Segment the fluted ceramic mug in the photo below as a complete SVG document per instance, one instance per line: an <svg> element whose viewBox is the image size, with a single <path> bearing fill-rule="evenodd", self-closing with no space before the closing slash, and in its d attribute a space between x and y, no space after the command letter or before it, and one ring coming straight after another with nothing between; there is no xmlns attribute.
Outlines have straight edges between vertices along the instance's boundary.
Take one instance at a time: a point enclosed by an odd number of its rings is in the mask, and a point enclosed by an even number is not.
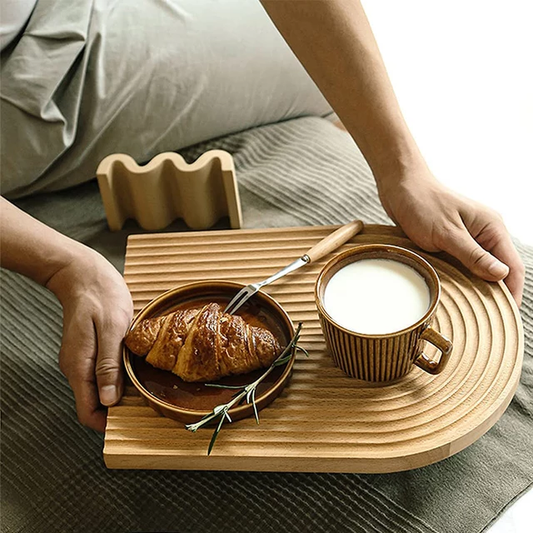
<svg viewBox="0 0 533 533"><path fill-rule="evenodd" d="M372 382L385 382L398 379L407 374L414 365L431 374L438 374L445 368L452 350L452 342L431 326L439 304L441 289L439 277L434 269L424 258L412 251L402 247L383 244L362 244L336 256L325 265L319 275L315 287L315 299L321 325L329 352L335 364L351 377ZM429 307L423 317L408 327L396 332L384 334L368 334L352 331L338 324L327 311L324 305L324 295L327 284L340 269L354 262L364 259L385 259L400 262L412 268L422 276L429 290L430 300ZM439 360L432 359L422 352L423 341L427 341L436 347L441 353Z"/></svg>

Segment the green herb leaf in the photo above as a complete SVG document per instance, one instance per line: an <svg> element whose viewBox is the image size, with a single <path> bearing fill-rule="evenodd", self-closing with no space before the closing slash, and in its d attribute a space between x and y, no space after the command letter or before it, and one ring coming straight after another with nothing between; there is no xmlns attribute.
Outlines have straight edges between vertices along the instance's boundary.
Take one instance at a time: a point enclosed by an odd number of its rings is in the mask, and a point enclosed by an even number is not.
<svg viewBox="0 0 533 533"><path fill-rule="evenodd" d="M214 431L209 444L207 455L210 455L218 435L226 419L231 423L233 422L228 412L232 407L245 401L253 406L254 416L257 424L259 424L259 419L257 406L255 397L258 385L271 373L274 368L281 366L289 362L295 350L303 351L308 357L308 352L297 345L303 323L299 323L295 334L291 340L280 355L260 377L250 384L241 386L233 386L217 384L206 384L206 386L231 389L235 389L236 391L229 403L217 405L213 411L194 424L188 424L184 427L191 432L195 432L200 428L219 417L218 424Z"/></svg>
<svg viewBox="0 0 533 533"><path fill-rule="evenodd" d="M309 357L309 355L308 351L304 348L300 346L296 346L296 350L297 350L304 353L307 358Z"/></svg>
<svg viewBox="0 0 533 533"><path fill-rule="evenodd" d="M208 383L206 383L205 386L208 387L218 388L231 389L242 389L242 386L238 385L234 386L221 384L217 384L213 383L214 384Z"/></svg>
<svg viewBox="0 0 533 533"><path fill-rule="evenodd" d="M252 394L252 402L254 413L255 419L257 424L259 425L259 419L256 401L255 400L255 389Z"/></svg>
<svg viewBox="0 0 533 533"><path fill-rule="evenodd" d="M207 455L209 456L212 450L219 433L225 420L225 416L221 416L219 423L213 434L209 444Z"/></svg>

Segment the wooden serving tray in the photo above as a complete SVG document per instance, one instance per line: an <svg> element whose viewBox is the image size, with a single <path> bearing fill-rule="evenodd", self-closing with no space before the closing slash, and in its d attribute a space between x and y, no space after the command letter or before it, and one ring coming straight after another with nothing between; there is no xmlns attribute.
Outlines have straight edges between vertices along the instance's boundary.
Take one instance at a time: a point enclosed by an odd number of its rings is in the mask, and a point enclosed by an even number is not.
<svg viewBox="0 0 533 533"><path fill-rule="evenodd" d="M411 469L439 461L460 451L480 437L498 420L512 399L519 380L523 355L523 331L518 310L504 283L487 283L477 278L448 256L422 253L437 270L442 282L442 297L435 326L454 341L454 349L449 363L443 374L432 376L415 367L406 377L394 383L378 385L361 382L345 376L333 363L326 349L314 303L314 283L322 266L331 256L298 271L265 288L288 312L294 323L303 322L301 345L309 351L309 358L298 355L291 381L280 396L260 413L260 426L252 418L225 425L210 456L205 454L213 430L208 428L191 434L180 423L156 414L131 385L127 386L122 402L109 410L104 449L104 460L108 468L379 473ZM274 229L213 231L130 236L126 252L125 279L132 293L136 311L167 289L196 280L219 279L248 283L262 280L301 255L314 244L334 230L334 226ZM357 243L377 242L400 245L420 251L395 227L367 226L365 230L337 253ZM436 355L428 345L426 354Z"/></svg>

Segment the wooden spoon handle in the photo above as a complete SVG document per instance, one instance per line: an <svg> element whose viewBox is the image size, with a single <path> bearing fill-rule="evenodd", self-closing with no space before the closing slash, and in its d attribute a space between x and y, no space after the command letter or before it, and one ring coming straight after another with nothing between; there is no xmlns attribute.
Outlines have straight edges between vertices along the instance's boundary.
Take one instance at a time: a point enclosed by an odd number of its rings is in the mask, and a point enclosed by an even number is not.
<svg viewBox="0 0 533 533"><path fill-rule="evenodd" d="M333 251L356 235L363 229L364 225L361 220L355 220L341 227L323 239L309 250L307 252L303 257L307 256L309 258L308 263L310 263L320 259L329 253Z"/></svg>

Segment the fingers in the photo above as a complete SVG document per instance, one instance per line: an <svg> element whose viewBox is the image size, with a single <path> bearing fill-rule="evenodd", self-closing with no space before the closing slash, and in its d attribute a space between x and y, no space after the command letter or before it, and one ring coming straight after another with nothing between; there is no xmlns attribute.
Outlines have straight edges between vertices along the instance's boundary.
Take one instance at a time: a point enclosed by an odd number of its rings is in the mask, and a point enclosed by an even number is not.
<svg viewBox="0 0 533 533"><path fill-rule="evenodd" d="M114 267L100 255L90 250L81 262L74 262L65 270L60 286L61 290L55 287L55 292L63 306L64 321L62 347L60 353L60 368L67 378L75 396L77 413L80 423L97 430L105 431L107 409L104 408L119 402L122 392L121 349L122 339L129 325L133 312L133 306L130 293L122 277Z"/></svg>
<svg viewBox="0 0 533 533"><path fill-rule="evenodd" d="M437 251L442 250L457 258L473 273L488 281L497 281L504 280L517 304L521 305L525 274L524 266L501 217L495 211L445 188L429 176L430 180L422 179L403 180L400 185L380 192L383 205L389 215L417 245L428 251Z"/></svg>
<svg viewBox="0 0 533 533"><path fill-rule="evenodd" d="M98 396L96 385L95 381L85 382L79 381L77 382L69 381L74 393L77 413L79 422L83 425L102 433L105 431L107 414L107 410L102 408Z"/></svg>
<svg viewBox="0 0 533 533"><path fill-rule="evenodd" d="M517 304L521 304L524 281L524 269L521 259L504 227L498 231L491 230L490 237L481 233L474 239L465 226L464 229L451 230L441 244L442 249L462 262L468 269L481 278L490 281L497 281L504 280Z"/></svg>
<svg viewBox="0 0 533 533"><path fill-rule="evenodd" d="M519 307L522 299L525 276L525 268L519 254L514 245L501 216L492 209L483 206L475 212L472 209L468 210L462 210L461 216L466 230L471 233L479 245L508 267L509 271L505 279L505 283Z"/></svg>
<svg viewBox="0 0 533 533"><path fill-rule="evenodd" d="M67 311L65 312L62 345L59 356L59 363L61 371L65 375L74 394L78 419L80 423L98 431L103 432L105 428L106 413L102 409L99 401L94 372L96 353L96 336L94 326L90 315L77 314L72 318Z"/></svg>
<svg viewBox="0 0 533 533"><path fill-rule="evenodd" d="M514 245L508 232L504 230L492 247L487 246L493 255L499 259L509 267L509 273L504 281L519 307L521 305L523 293L525 276L525 268L520 256Z"/></svg>
<svg viewBox="0 0 533 533"><path fill-rule="evenodd" d="M97 322L97 331L98 349L95 372L99 395L101 403L106 406L111 406L116 404L120 400L123 390L122 355L122 340L129 325L130 317L124 316L114 316L106 321Z"/></svg>
<svg viewBox="0 0 533 533"><path fill-rule="evenodd" d="M509 267L479 245L470 234L466 228L451 231L447 234L442 243L441 247L445 251L458 259L471 271L480 277L489 281L498 281L504 279L509 273Z"/></svg>

